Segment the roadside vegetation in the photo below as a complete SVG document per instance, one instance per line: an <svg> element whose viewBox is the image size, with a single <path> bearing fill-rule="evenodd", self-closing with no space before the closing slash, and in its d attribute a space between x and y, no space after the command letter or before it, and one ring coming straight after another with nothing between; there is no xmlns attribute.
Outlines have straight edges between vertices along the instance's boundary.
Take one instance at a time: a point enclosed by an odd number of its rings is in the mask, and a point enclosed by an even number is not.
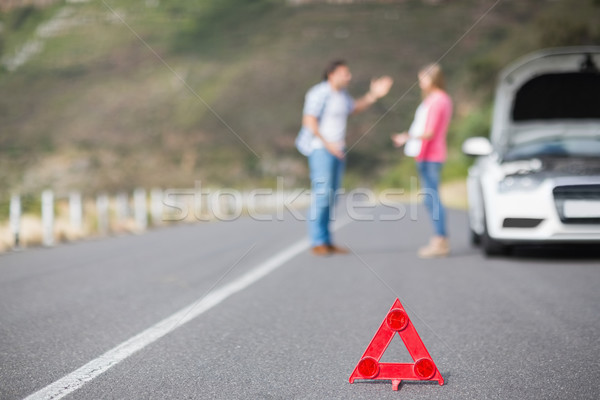
<svg viewBox="0 0 600 400"><path fill-rule="evenodd" d="M333 58L347 58L355 76L350 92L358 96L366 90L373 75L391 74L395 80L393 91L372 110L350 121L347 187L408 187L415 167L390 145L390 133L406 129L420 99L415 75L418 68L445 55L441 61L447 73L449 91L455 101L455 115L449 135L450 157L444 171L444 181L463 180L470 161L460 154L460 145L466 137L488 134L494 83L499 70L517 57L539 48L569 45L600 44L600 0L505 0L473 27L494 2L481 0L439 1L406 0L340 5L318 3L296 6L282 0L189 0L133 0L81 2L58 0L47 6L19 7L0 13L0 210L4 219L11 192L37 198L42 189L53 188L59 196L78 189L89 195L103 191L114 193L140 187L192 187L198 179L208 186L253 187L274 187L277 176L283 176L288 187L307 186L306 160L293 148L305 91L320 79L322 67Z"/></svg>

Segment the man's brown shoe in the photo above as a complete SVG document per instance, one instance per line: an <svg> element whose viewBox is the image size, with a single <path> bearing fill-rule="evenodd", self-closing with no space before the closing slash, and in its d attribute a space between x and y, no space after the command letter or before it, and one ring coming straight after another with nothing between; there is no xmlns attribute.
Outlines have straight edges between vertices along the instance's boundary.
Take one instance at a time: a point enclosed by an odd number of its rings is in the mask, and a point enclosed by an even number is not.
<svg viewBox="0 0 600 400"><path fill-rule="evenodd" d="M331 253L336 254L348 254L350 251L347 249L346 248L333 245L329 245L328 248Z"/></svg>
<svg viewBox="0 0 600 400"><path fill-rule="evenodd" d="M321 256L325 256L331 254L331 252L329 246L325 245L319 245L312 248L312 254L314 255Z"/></svg>

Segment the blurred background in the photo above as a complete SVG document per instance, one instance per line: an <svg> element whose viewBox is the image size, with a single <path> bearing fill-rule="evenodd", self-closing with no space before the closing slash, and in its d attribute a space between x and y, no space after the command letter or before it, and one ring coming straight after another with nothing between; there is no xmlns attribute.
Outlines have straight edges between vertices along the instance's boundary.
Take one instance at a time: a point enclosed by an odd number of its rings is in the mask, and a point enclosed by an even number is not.
<svg viewBox="0 0 600 400"><path fill-rule="evenodd" d="M365 93L372 77L389 73L396 81L390 94L367 112L350 120L347 141L351 147L345 185L349 188L360 186L375 189L409 187L414 165L391 146L389 135L407 128L421 98L415 77L420 66L439 59L446 72L448 90L455 102L455 113L449 134L450 157L444 169L444 183L463 182L470 160L460 154L460 145L467 136L488 135L494 86L498 72L514 59L540 48L570 45L600 44L600 0L361 0L0 0L0 222L7 219L11 195L17 193L22 197L24 211L39 210L41 190L52 189L58 198L76 190L89 197L101 193L131 192L136 188L192 187L199 180L209 186L238 188L275 187L279 175L289 187L308 187L307 160L294 149L306 89L320 81L323 68L331 59L346 58L355 77L348 92L357 97ZM492 10L474 26L475 22L493 6Z"/></svg>

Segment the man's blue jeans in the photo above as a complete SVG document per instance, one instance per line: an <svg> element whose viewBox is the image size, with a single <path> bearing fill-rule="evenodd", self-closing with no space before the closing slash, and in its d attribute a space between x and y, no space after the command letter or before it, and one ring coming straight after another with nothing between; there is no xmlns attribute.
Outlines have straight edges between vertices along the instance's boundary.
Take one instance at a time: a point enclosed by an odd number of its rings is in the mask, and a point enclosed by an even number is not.
<svg viewBox="0 0 600 400"><path fill-rule="evenodd" d="M308 156L311 182L311 204L308 217L309 233L312 246L327 245L331 245L332 243L329 227L329 223L333 216L336 194L337 190L340 186L343 176L345 167L345 161L339 159L330 153L325 149L316 149Z"/></svg>
<svg viewBox="0 0 600 400"><path fill-rule="evenodd" d="M440 200L439 191L440 174L443 163L423 161L424 162L417 162L417 167L420 179L421 189L421 194L424 198L424 202L433 223L435 234L438 236L447 237L445 210Z"/></svg>

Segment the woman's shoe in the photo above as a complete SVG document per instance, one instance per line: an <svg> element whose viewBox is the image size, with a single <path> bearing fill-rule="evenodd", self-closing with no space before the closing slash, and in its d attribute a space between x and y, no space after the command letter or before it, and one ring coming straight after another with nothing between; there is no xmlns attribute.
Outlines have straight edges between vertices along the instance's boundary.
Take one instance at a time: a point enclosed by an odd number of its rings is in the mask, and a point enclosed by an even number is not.
<svg viewBox="0 0 600 400"><path fill-rule="evenodd" d="M439 258L448 256L450 252L450 247L447 238L436 238L438 237L432 239L428 245L419 249L418 254L419 258Z"/></svg>

